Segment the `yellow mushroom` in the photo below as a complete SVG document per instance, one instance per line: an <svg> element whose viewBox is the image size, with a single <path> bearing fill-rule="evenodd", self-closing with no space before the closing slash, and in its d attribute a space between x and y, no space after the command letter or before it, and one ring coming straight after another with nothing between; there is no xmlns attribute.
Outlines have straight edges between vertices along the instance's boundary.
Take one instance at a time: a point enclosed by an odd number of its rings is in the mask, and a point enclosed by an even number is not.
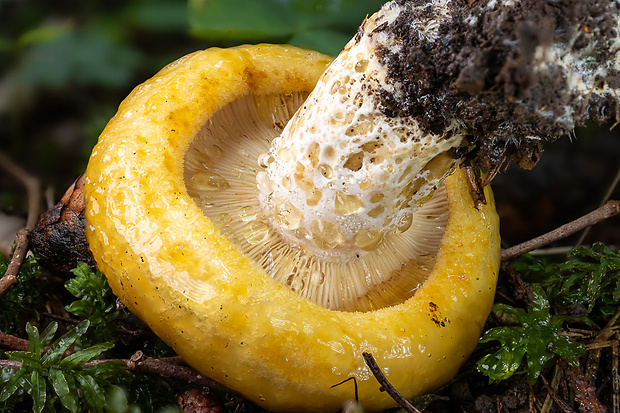
<svg viewBox="0 0 620 413"><path fill-rule="evenodd" d="M176 61L132 92L103 132L88 165L85 189L88 240L94 257L120 299L195 368L273 411L334 411L355 394L349 385L332 386L355 377L362 406L370 412L394 405L365 364L362 353L371 353L389 381L408 399L429 392L450 380L476 345L493 300L499 261L498 220L489 188L485 189L486 204L474 207L465 178L450 150L467 143L482 147L465 155L473 170L488 170L491 176L508 157L528 167L535 163L540 141L566 132L594 115L593 121L609 120L618 97L613 83L600 82L600 65L582 65L584 53L597 54L599 49L573 49L574 38L561 36L550 46L543 37L527 59L519 59L508 30L491 45L494 57L508 59L493 76L488 75L475 45L488 44L487 33L496 32L497 21L478 17L491 11L520 35L524 26L513 18L513 2L420 2L394 1L363 23L357 35L334 61L320 54L286 46L263 45L201 51ZM619 42L607 38L614 24L598 25L593 43L606 50ZM519 68L516 84L509 84L515 65L530 64ZM463 103L477 99L479 107L472 109ZM617 58L606 68L617 74ZM460 34L464 26L477 28Z"/></svg>
<svg viewBox="0 0 620 413"><path fill-rule="evenodd" d="M347 378L355 376L362 405L370 411L390 406L395 403L383 392L364 363L361 352L371 352L392 384L408 398L433 390L450 379L475 346L493 300L499 254L498 221L492 201L479 209L474 208L462 172L456 172L445 180L449 214L433 268L413 296L397 304L362 312L332 310L309 301L267 275L267 270L246 254L217 227L217 220L206 216L188 191L192 179L184 171L198 136L214 125L210 122L233 105L251 105L258 116L251 121L269 140L278 134L280 116L291 116L304 95L311 91L330 60L321 54L283 46L262 45L227 49L211 49L186 56L170 65L131 93L107 126L93 152L86 174L87 238L99 266L122 301L194 367L267 408L284 411L327 411L336 409L354 393L347 385L331 387ZM223 156L222 148L211 147L202 154L206 170ZM250 132L242 130L224 140L241 139ZM202 186L226 186L217 177ZM234 112L225 122L236 122ZM237 155L244 157L242 144Z"/></svg>

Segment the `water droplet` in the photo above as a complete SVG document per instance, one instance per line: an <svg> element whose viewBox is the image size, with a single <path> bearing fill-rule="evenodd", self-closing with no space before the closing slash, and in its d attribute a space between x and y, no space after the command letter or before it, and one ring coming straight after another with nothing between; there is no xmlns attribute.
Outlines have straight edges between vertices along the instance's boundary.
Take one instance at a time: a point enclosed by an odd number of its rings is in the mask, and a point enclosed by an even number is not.
<svg viewBox="0 0 620 413"><path fill-rule="evenodd" d="M293 158L293 153L291 149L282 147L278 150L277 155L278 157L281 162L287 162Z"/></svg>
<svg viewBox="0 0 620 413"><path fill-rule="evenodd" d="M295 277L291 284L291 289L296 292L303 290L305 283L302 277Z"/></svg>
<svg viewBox="0 0 620 413"><path fill-rule="evenodd" d="M268 152L262 154L258 157L257 161L260 167L264 168L268 168L270 164L274 162L274 158L272 154Z"/></svg>
<svg viewBox="0 0 620 413"><path fill-rule="evenodd" d="M313 168L315 168L318 164L319 159L318 158L320 151L320 145L316 142L312 142L314 143L310 144L307 150L307 156Z"/></svg>
<svg viewBox="0 0 620 413"><path fill-rule="evenodd" d="M251 156L250 155L249 151L247 149L243 148L242 148L240 152L242 156L247 157Z"/></svg>
<svg viewBox="0 0 620 413"><path fill-rule="evenodd" d="M330 94L335 94L339 89L341 85L341 83L340 81L336 81L332 86L331 91L330 89Z"/></svg>
<svg viewBox="0 0 620 413"><path fill-rule="evenodd" d="M384 199L384 194L380 192L374 192L371 196L370 202L375 203L379 202Z"/></svg>
<svg viewBox="0 0 620 413"><path fill-rule="evenodd" d="M212 217L212 221L220 228L225 226L231 223L233 221L232 220L231 216L226 213L220 213Z"/></svg>
<svg viewBox="0 0 620 413"><path fill-rule="evenodd" d="M248 223L243 229L243 234L245 238L249 244L254 245L265 240L268 236L269 232L267 225L260 221L255 220Z"/></svg>
<svg viewBox="0 0 620 413"><path fill-rule="evenodd" d="M246 222L254 221L257 217L257 213L254 207L250 206L245 206L241 208L240 215L241 221Z"/></svg>
<svg viewBox="0 0 620 413"><path fill-rule="evenodd" d="M372 218L376 218L386 209L381 205L374 208L368 212L368 216L369 216Z"/></svg>
<svg viewBox="0 0 620 413"><path fill-rule="evenodd" d="M321 249L334 249L340 242L341 235L339 229L339 224L319 219L315 219L311 226L312 239L316 246Z"/></svg>
<svg viewBox="0 0 620 413"><path fill-rule="evenodd" d="M383 232L374 230L361 229L355 236L354 241L355 245L363 250L367 251L371 251L376 249L380 244L383 239Z"/></svg>
<svg viewBox="0 0 620 413"><path fill-rule="evenodd" d="M396 231L392 231L395 233L402 233L406 231L411 227L413 220L413 215L410 213L405 213L400 219L397 223Z"/></svg>
<svg viewBox="0 0 620 413"><path fill-rule="evenodd" d="M360 73L365 72L366 69L368 65L368 61L366 60L361 60L356 63L355 68L356 72Z"/></svg>
<svg viewBox="0 0 620 413"><path fill-rule="evenodd" d="M322 175L324 177L328 179L331 179L333 175L333 171L332 167L326 164L320 164L318 167L319 171Z"/></svg>
<svg viewBox="0 0 620 413"><path fill-rule="evenodd" d="M287 175L282 178L282 185L285 189L289 190L291 186L291 179L289 175Z"/></svg>
<svg viewBox="0 0 620 413"><path fill-rule="evenodd" d="M303 191L311 193L315 188L313 181L305 177L303 174L295 173L294 175L295 181L297 184Z"/></svg>
<svg viewBox="0 0 620 413"><path fill-rule="evenodd" d="M193 183L197 190L208 191L215 191L223 189L230 187L229 183L220 175L216 173L208 171L202 171L202 172L194 174L191 179L192 183Z"/></svg>
<svg viewBox="0 0 620 413"><path fill-rule="evenodd" d="M313 189L310 196L306 199L306 204L309 206L316 206L319 202L322 197L322 191L318 189Z"/></svg>
<svg viewBox="0 0 620 413"><path fill-rule="evenodd" d="M261 171L256 175L256 179L260 193L266 196L267 195L273 192L273 185L271 180L267 178L267 174L265 171Z"/></svg>
<svg viewBox="0 0 620 413"><path fill-rule="evenodd" d="M334 202L335 212L340 215L350 215L354 213L362 206L362 202L357 196L353 195L348 195L341 191L337 191Z"/></svg>
<svg viewBox="0 0 620 413"><path fill-rule="evenodd" d="M325 274L320 270L315 270L311 272L310 280L311 284L315 286L320 286L324 284L325 280Z"/></svg>
<svg viewBox="0 0 620 413"><path fill-rule="evenodd" d="M306 240L311 238L310 232L306 229L302 227L298 228L294 231L294 235L297 236L295 237L301 240Z"/></svg>
<svg viewBox="0 0 620 413"><path fill-rule="evenodd" d="M278 209L275 219L277 223L289 229L294 229L298 228L303 218L303 215L300 210L295 207L290 201L286 200Z"/></svg>
<svg viewBox="0 0 620 413"><path fill-rule="evenodd" d="M370 179L366 179L362 181L359 184L360 189L365 190L369 189L370 188L372 183Z"/></svg>

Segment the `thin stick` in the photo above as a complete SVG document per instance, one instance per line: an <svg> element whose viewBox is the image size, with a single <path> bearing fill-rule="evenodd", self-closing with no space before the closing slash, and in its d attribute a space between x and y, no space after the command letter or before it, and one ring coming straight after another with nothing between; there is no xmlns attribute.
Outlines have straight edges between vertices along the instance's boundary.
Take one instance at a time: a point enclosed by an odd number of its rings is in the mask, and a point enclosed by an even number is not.
<svg viewBox="0 0 620 413"><path fill-rule="evenodd" d="M604 330L611 330L616 328L615 326L616 322L620 316L620 305L616 310L616 311L610 320L609 320L604 328ZM605 337L605 339L607 339L611 337L611 335ZM601 335L602 331L598 334Z"/></svg>
<svg viewBox="0 0 620 413"><path fill-rule="evenodd" d="M4 333L0 333L0 347L9 350L16 350L23 351L27 350L29 342L27 340Z"/></svg>
<svg viewBox="0 0 620 413"><path fill-rule="evenodd" d="M128 359L109 359L95 360L84 364L85 367L92 366L112 361L121 361L125 363L127 370L135 372L156 374L163 377L173 379L206 387L220 392L239 397L243 397L233 390L212 379L201 374L192 368L179 365L176 357L161 359L157 359L145 356L142 351L137 351ZM16 370L22 368L22 363L17 361L4 360L0 360L0 367L13 369ZM27 350L28 340L22 340L26 342L26 348Z"/></svg>
<svg viewBox="0 0 620 413"><path fill-rule="evenodd" d="M553 372L552 381L550 387L554 392L559 386L560 381L563 375L563 373L559 366L559 363L556 363ZM552 406L554 400L551 392L548 392L544 402L540 410L543 413L548 413ZM546 386L549 387L545 378L541 376L544 381Z"/></svg>
<svg viewBox="0 0 620 413"><path fill-rule="evenodd" d="M47 312L40 312L41 316L70 325L76 325L80 323L80 320L73 319L69 318Z"/></svg>
<svg viewBox="0 0 620 413"><path fill-rule="evenodd" d="M366 364L369 368L383 389L406 411L410 413L419 413L421 412L406 399L391 385L377 364L371 353L363 352L362 355Z"/></svg>
<svg viewBox="0 0 620 413"><path fill-rule="evenodd" d="M541 374L541 376L543 383L549 394L553 400L564 413L575 413L575 411L562 399L561 399L549 385L546 379Z"/></svg>
<svg viewBox="0 0 620 413"><path fill-rule="evenodd" d="M605 407L600 402L597 395L596 386L593 379L585 375L590 374L595 374L596 370L589 374L586 370L585 374L581 368L568 365L563 362L561 362L563 369L567 375L567 382L572 390L571 398L578 404L580 411L587 411L593 413L601 413L606 411Z"/></svg>
<svg viewBox="0 0 620 413"><path fill-rule="evenodd" d="M41 196L40 181L14 162L6 155L0 151L0 167L16 177L26 188L28 196L28 215L26 224L26 228L32 229L36 223L40 213L40 204Z"/></svg>
<svg viewBox="0 0 620 413"><path fill-rule="evenodd" d="M18 361L6 360L0 360L0 368L4 368L8 369L17 370L21 368L22 364L22 363Z"/></svg>
<svg viewBox="0 0 620 413"><path fill-rule="evenodd" d="M19 272L27 254L28 250L28 236L29 230L25 228L17 232L17 244L10 262L4 275L0 280L0 298L2 297L17 284Z"/></svg>
<svg viewBox="0 0 620 413"><path fill-rule="evenodd" d="M128 370L133 371L147 373L154 373L164 377L179 380L198 385L207 387L220 392L241 397L237 392L210 378L201 374L192 368L183 366L158 359L145 356L142 351L138 351L131 356L129 360L125 360Z"/></svg>
<svg viewBox="0 0 620 413"><path fill-rule="evenodd" d="M585 349L588 351L604 349L609 347L613 347L614 344L618 344L616 340L610 340L606 341L600 342L595 342L585 345Z"/></svg>
<svg viewBox="0 0 620 413"><path fill-rule="evenodd" d="M620 201L611 200L601 207L573 221L547 233L518 245L503 250L501 256L501 260L508 260L571 235L583 229L620 213Z"/></svg>

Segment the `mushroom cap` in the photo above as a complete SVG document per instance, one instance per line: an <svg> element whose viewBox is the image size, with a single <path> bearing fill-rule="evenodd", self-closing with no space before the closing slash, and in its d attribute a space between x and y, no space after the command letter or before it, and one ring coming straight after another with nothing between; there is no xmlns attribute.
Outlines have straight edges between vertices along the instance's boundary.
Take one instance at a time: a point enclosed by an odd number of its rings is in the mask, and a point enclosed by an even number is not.
<svg viewBox="0 0 620 413"><path fill-rule="evenodd" d="M188 194L183 177L184 156L197 131L221 107L247 94L277 94L311 90L331 59L317 53L286 46L259 45L197 52L176 61L130 93L102 134L88 164L85 187L87 238L98 265L121 300L194 368L250 398L259 405L272 410L319 411L336 410L355 393L347 384L331 388L345 379L355 376L362 405L369 411L395 405L380 387L363 361L362 352L371 352L391 383L408 399L432 390L450 380L476 345L493 301L500 254L498 219L489 188L485 205L476 210L460 170L446 179L450 215L433 271L414 296L401 304L366 312L333 311L310 302L268 276L265 271L238 250L203 213Z"/></svg>

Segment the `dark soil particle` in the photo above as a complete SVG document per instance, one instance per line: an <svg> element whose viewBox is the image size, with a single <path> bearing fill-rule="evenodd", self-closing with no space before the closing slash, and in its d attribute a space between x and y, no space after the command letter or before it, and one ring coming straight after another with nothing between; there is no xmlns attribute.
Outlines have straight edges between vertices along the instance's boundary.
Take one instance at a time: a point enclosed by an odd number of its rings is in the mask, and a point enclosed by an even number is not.
<svg viewBox="0 0 620 413"><path fill-rule="evenodd" d="M482 395L477 397L474 403L474 411L480 413L495 413L497 410L496 405L496 401L491 397L487 395Z"/></svg>
<svg viewBox="0 0 620 413"><path fill-rule="evenodd" d="M528 169L537 163L542 143L568 134L577 126L590 122L603 123L616 121L620 108L615 95L580 94L569 86L567 72L561 65L549 64L545 70L538 70L536 55L539 46L548 47L553 44L589 63L586 71L594 72L603 66L607 73L599 79L613 88L620 88L620 73L610 68L608 61L616 57L618 45L613 43L618 30L615 18L620 12L620 2L611 0L570 0L562 1L524 0L509 2L486 0L454 0L447 4L449 19L443 18L433 4L424 0L396 0L405 10L394 22L381 28L397 38L403 48L397 52L386 49L380 50L380 56L387 67L390 81L402 85L405 93L402 98L387 92L383 94L385 114L402 114L415 117L426 131L438 134L445 132L451 119L460 119L471 134L469 140L474 150L468 153L468 161L485 171L510 158ZM411 22L419 20L425 22L435 17L440 23L437 41L428 41Z"/></svg>

